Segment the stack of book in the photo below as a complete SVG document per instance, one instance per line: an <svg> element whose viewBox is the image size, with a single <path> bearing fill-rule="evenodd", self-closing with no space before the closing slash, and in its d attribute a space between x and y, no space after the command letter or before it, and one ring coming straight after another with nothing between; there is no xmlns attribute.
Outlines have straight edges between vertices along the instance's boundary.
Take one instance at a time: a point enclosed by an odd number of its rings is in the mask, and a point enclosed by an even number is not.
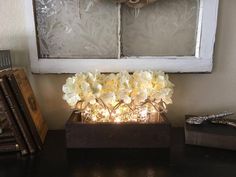
<svg viewBox="0 0 236 177"><path fill-rule="evenodd" d="M0 153L5 152L20 152L22 155L33 154L42 149L42 146L46 136L48 128L45 121L43 119L37 102L24 69L12 69L8 70L0 71Z"/></svg>

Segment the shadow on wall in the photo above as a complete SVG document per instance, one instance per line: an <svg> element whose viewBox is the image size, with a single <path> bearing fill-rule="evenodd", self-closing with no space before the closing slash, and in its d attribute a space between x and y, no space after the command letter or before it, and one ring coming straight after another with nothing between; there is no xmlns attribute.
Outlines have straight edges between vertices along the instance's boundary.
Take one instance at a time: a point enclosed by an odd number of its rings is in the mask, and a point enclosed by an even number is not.
<svg viewBox="0 0 236 177"><path fill-rule="evenodd" d="M18 67L23 67L28 71L30 71L30 63L28 55L26 51L24 50L11 50L12 65Z"/></svg>
<svg viewBox="0 0 236 177"><path fill-rule="evenodd" d="M66 79L70 75L50 75L46 74L40 75L36 74L32 74L30 68L30 63L27 44L26 43L26 36L18 36L8 36L4 37L0 36L0 41L7 41L0 44L0 50L6 50L10 49L11 53L12 63L13 67L21 67L25 68L37 99L39 103L42 113L44 117L47 122L50 129L64 129L64 123L69 117L71 111L67 104L62 99L62 93L61 89Z"/></svg>
<svg viewBox="0 0 236 177"><path fill-rule="evenodd" d="M11 51L12 65L16 67L23 67L27 69L29 72L30 67L30 63L28 55L27 43L26 42L27 36L21 35L17 34L19 35L9 36L1 36L0 34L0 42L1 40L0 46L0 50L9 50Z"/></svg>
<svg viewBox="0 0 236 177"><path fill-rule="evenodd" d="M33 84L35 88L35 92L36 96L38 99L41 109L50 129L63 129L64 127L65 122L69 117L72 111L65 101L62 98L63 94L62 90L62 86L65 82L67 77L71 76L67 74L60 74L62 75L54 74L46 74L42 75L34 74L33 76L34 80Z"/></svg>

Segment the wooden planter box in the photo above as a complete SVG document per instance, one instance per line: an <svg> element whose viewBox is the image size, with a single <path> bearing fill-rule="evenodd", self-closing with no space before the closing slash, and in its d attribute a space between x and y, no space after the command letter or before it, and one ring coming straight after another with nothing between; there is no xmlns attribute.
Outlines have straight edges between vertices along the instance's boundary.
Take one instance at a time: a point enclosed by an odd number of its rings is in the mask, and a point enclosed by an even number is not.
<svg viewBox="0 0 236 177"><path fill-rule="evenodd" d="M81 122L81 116L79 113L73 112L71 116L67 122L65 128L66 132L66 136L67 148L168 148L170 145L170 132L171 126L166 117L162 116L163 121L160 123L118 123L120 124L112 123L85 123Z"/></svg>

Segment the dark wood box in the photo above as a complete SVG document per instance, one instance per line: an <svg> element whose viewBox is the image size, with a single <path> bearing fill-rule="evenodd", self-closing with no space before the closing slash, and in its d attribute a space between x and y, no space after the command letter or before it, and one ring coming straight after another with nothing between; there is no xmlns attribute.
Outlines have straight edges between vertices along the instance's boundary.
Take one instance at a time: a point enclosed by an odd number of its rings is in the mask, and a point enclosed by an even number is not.
<svg viewBox="0 0 236 177"><path fill-rule="evenodd" d="M79 113L73 112L71 116L67 122L65 128L66 132L66 136L67 148L168 148L170 145L170 132L171 126L166 117L162 116L163 121L160 123L118 123L120 124L112 123L85 123L81 122L81 116Z"/></svg>
<svg viewBox="0 0 236 177"><path fill-rule="evenodd" d="M232 150L236 150L236 129L232 127L224 125L217 125L206 122L201 125L190 125L186 123L185 124L185 144L201 146L208 147L209 147Z"/></svg>

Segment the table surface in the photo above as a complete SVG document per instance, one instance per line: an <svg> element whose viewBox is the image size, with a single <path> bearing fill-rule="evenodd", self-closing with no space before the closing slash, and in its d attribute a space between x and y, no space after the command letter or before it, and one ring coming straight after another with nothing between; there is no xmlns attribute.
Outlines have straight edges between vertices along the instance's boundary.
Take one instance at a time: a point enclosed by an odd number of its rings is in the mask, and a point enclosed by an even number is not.
<svg viewBox="0 0 236 177"><path fill-rule="evenodd" d="M45 143L44 150L33 156L23 158L12 154L4 155L0 155L0 177L156 177L236 177L236 151L230 151L192 146L184 145L184 133L183 128L174 128L172 130L171 147L169 151L157 149L117 149L83 150L67 150L65 146L65 133L63 130L49 131Z"/></svg>

